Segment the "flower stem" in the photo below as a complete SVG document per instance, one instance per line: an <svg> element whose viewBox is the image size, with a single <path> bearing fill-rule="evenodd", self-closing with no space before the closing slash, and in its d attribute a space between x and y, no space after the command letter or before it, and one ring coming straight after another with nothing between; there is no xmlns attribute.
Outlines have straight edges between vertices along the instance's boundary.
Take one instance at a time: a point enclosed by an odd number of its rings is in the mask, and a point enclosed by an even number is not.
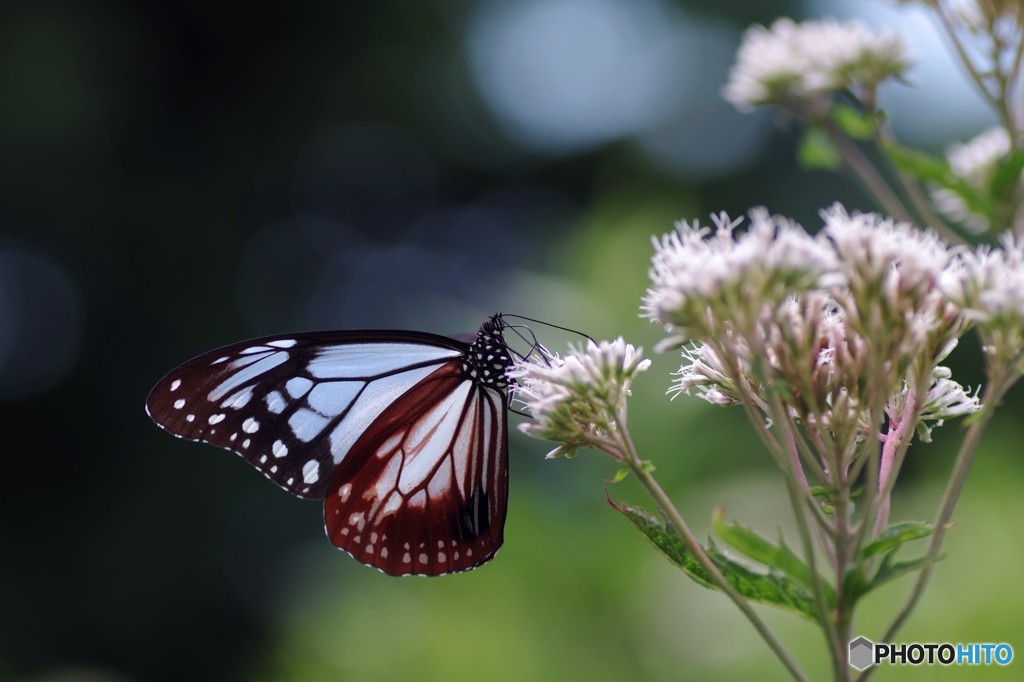
<svg viewBox="0 0 1024 682"><path fill-rule="evenodd" d="M878 486L879 501L875 517L873 537L877 537L888 525L891 503L891 497L895 475L898 470L897 461L899 452L905 452L909 441L908 427L915 422L917 406L917 400L914 391L910 391L908 395L898 422L894 428L890 428L886 435L882 450Z"/></svg>
<svg viewBox="0 0 1024 682"><path fill-rule="evenodd" d="M916 223L914 217L892 190L887 182L863 153L835 124L829 121L824 121L821 126L829 139L839 152L848 166L866 188L879 202L890 215L900 222Z"/></svg>
<svg viewBox="0 0 1024 682"><path fill-rule="evenodd" d="M621 414L619 418L621 441L620 451L627 465L651 496L686 547L694 556L720 589L730 598L747 618L795 680L807 682L808 678L752 607L734 588L707 555L670 499L650 472L645 468L625 425L625 415Z"/></svg>
<svg viewBox="0 0 1024 682"><path fill-rule="evenodd" d="M983 398L984 408L975 421L969 426L956 458L950 479L938 510L931 539L927 553L928 561L918 575L910 594L879 641L887 642L892 640L916 606L932 574L954 511L982 437L1000 400L1013 382L1005 379L990 384ZM858 682L866 682L873 669L869 668L858 678Z"/></svg>

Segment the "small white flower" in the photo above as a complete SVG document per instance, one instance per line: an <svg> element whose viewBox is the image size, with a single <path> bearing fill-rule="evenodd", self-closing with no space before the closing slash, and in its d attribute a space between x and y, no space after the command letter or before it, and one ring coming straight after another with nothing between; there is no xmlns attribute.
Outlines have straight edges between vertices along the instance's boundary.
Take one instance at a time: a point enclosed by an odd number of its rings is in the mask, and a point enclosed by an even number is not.
<svg viewBox="0 0 1024 682"><path fill-rule="evenodd" d="M946 366L936 366L932 373L931 383L920 406L916 410L916 428L920 442L931 442L931 433L933 429L942 426L946 420L970 415L980 411L982 407L977 390L972 393L951 378L951 371ZM887 406L887 413L890 418L898 421L912 415L903 415L910 387L904 384L901 390L894 393Z"/></svg>
<svg viewBox="0 0 1024 682"><path fill-rule="evenodd" d="M579 448L598 444L602 437L612 434L618 427L618 420L624 409L632 380L650 366L650 361L643 358L642 350L624 342L621 337L614 341L588 342L584 348L574 348L564 357L535 357L515 363L508 375L515 381L514 395L529 411L532 421L520 425L520 430L533 437L562 444L550 456L571 455Z"/></svg>
<svg viewBox="0 0 1024 682"><path fill-rule="evenodd" d="M698 343L682 349L682 355L686 363L672 375L679 377L669 390L673 399L682 393L690 394L696 391L696 395L710 403L721 406L727 406L739 403L741 398L728 376L727 371L717 354L709 345Z"/></svg>
<svg viewBox="0 0 1024 682"><path fill-rule="evenodd" d="M834 245L843 269L853 286L862 278L888 287L897 287L905 291L932 285L938 280L950 261L950 252L946 245L930 230L922 231L906 223L900 223L873 213L860 213L848 214L844 207L837 203L822 212L825 233Z"/></svg>
<svg viewBox="0 0 1024 682"><path fill-rule="evenodd" d="M954 254L935 234L870 213L850 215L838 204L822 213L825 223L824 232L834 244L848 283L847 288L834 290L833 294L844 315L850 329L868 341L875 363L888 363L891 369L887 376L894 388L908 367L924 353L936 353L964 332L963 322L958 310L940 287L951 266Z"/></svg>
<svg viewBox="0 0 1024 682"><path fill-rule="evenodd" d="M786 17L774 22L771 27L753 26L745 33L723 94L726 100L746 111L758 105L774 104L823 112L830 94L844 90L872 91L884 80L902 75L911 66L902 39L894 33L869 29L858 21L842 23L831 20L796 23Z"/></svg>
<svg viewBox="0 0 1024 682"><path fill-rule="evenodd" d="M1002 240L1001 248L979 247L976 251L960 251L940 281L940 286L955 304L962 308L969 319L985 326L998 325L1024 326L1024 243L1008 236Z"/></svg>
<svg viewBox="0 0 1024 682"><path fill-rule="evenodd" d="M697 222L677 224L677 230L654 242L655 250L650 271L652 286L644 297L642 314L675 334L667 343L677 345L690 336L698 338L720 333L723 320L744 330L766 310L779 305L791 294L821 286L836 275L835 254L825 241L811 237L798 225L780 216L772 216L764 209L753 209L750 214L750 228L737 238L735 231L741 220L731 220L724 212L713 217L715 232Z"/></svg>
<svg viewBox="0 0 1024 682"><path fill-rule="evenodd" d="M1010 152L1010 138L1005 128L995 127L982 133L965 143L958 143L951 145L947 152L947 160L952 171L959 177L979 188L984 187L994 171L997 162Z"/></svg>
<svg viewBox="0 0 1024 682"><path fill-rule="evenodd" d="M952 144L947 151L946 158L952 173L971 187L983 193L987 193L999 163L1010 151L1010 138L1005 128L997 127L986 131L965 143ZM988 218L972 211L962 197L952 189L939 187L931 190L933 201L940 212L976 233L987 231L990 227Z"/></svg>

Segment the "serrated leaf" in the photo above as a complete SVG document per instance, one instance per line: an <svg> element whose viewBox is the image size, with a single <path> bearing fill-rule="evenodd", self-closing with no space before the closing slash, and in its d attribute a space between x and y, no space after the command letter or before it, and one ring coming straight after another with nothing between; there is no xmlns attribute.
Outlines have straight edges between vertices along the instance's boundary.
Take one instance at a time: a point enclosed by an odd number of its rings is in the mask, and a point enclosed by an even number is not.
<svg viewBox="0 0 1024 682"><path fill-rule="evenodd" d="M776 572L761 574L753 571L720 552L711 543L704 551L729 583L744 597L750 600L780 608L817 622L817 613L813 599L803 587L787 576ZM710 575L680 539L659 520L641 508L614 502L609 497L609 503L618 511L627 517L661 553L693 580L704 587L719 589Z"/></svg>
<svg viewBox="0 0 1024 682"><path fill-rule="evenodd" d="M866 114L846 104L838 104L832 108L831 116L834 122L850 137L854 139L864 141L872 139L878 130L879 122L872 114Z"/></svg>
<svg viewBox="0 0 1024 682"><path fill-rule="evenodd" d="M797 149L797 160L804 169L814 169L835 170L840 167L842 159L839 153L821 130L814 128L809 128L802 137Z"/></svg>
<svg viewBox="0 0 1024 682"><path fill-rule="evenodd" d="M907 522L892 525L888 528L875 540L863 546L860 552L860 559L865 559L894 550L907 542L926 537L931 534L933 529L930 524L917 522Z"/></svg>
<svg viewBox="0 0 1024 682"><path fill-rule="evenodd" d="M809 565L791 551L781 538L776 545L751 529L737 524L730 524L725 521L722 508L717 508L714 513L712 520L713 527L720 538L735 549L757 562L782 573L797 582L813 595L814 587L813 583L815 576ZM835 603L832 587L819 577L826 598L830 606Z"/></svg>

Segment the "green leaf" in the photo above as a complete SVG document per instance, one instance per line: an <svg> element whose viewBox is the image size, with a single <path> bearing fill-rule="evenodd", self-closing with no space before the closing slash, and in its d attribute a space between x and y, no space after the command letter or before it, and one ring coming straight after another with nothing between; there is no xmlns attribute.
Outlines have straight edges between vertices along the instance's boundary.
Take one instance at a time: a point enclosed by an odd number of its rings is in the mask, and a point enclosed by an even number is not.
<svg viewBox="0 0 1024 682"><path fill-rule="evenodd" d="M1001 199L1009 199L1020 186L1022 169L1024 171L1024 149L1018 149L999 160L996 165L996 169L991 181L990 190L993 197Z"/></svg>
<svg viewBox="0 0 1024 682"><path fill-rule="evenodd" d="M971 211L979 215L989 218L993 215L994 205L991 197L984 192L977 190L962 179L953 174L945 160L937 157L890 142L882 146L893 163L901 170L920 180L934 183L952 191L960 197Z"/></svg>
<svg viewBox="0 0 1024 682"><path fill-rule="evenodd" d="M720 507L715 510L712 521L715 531L725 542L751 559L783 574L796 581L813 595L815 575L809 565L791 551L781 538L776 545L751 529L724 521L724 509ZM825 592L825 596L830 605L835 603L834 593L831 587L819 575L818 580Z"/></svg>
<svg viewBox="0 0 1024 682"><path fill-rule="evenodd" d="M800 142L797 151L797 159L802 168L810 170L814 169L835 170L841 166L841 156L826 136L819 128L808 128Z"/></svg>
<svg viewBox="0 0 1024 682"><path fill-rule="evenodd" d="M880 122L875 116L861 112L855 108L845 104L838 104L832 108L831 115L836 124L850 137L854 139L864 141L872 139L877 132Z"/></svg>
<svg viewBox="0 0 1024 682"><path fill-rule="evenodd" d="M720 552L710 543L705 550L709 558L738 593L749 600L777 607L817 622L818 618L813 598L802 586L785 575L774 571L767 574L761 574L753 571ZM618 511L622 513L641 531L651 544L695 582L707 588L719 589L710 575L678 536L673 533L659 520L641 508L614 502L609 497L609 503Z"/></svg>
<svg viewBox="0 0 1024 682"><path fill-rule="evenodd" d="M907 522L893 525L888 528L875 540L862 547L860 554L861 560L897 549L906 542L926 537L932 533L933 528L930 524L917 522Z"/></svg>
<svg viewBox="0 0 1024 682"><path fill-rule="evenodd" d="M620 482L629 476L630 472L629 467L623 466L617 470L615 474L612 479L608 480L609 483L614 484Z"/></svg>
<svg viewBox="0 0 1024 682"><path fill-rule="evenodd" d="M844 578L843 585L843 593L851 606L871 591L890 581L923 568L933 562L926 556L911 560L899 562L894 562L895 551L886 555L870 580L865 579L862 565L848 572ZM943 557L937 557L936 562Z"/></svg>
<svg viewBox="0 0 1024 682"><path fill-rule="evenodd" d="M926 537L934 531L930 524L915 522L907 522L891 525L875 540L867 544L859 551L857 564L844 576L843 591L846 598L851 605L879 586L908 573L921 569L931 562L927 556L912 560L896 562L895 557L899 549L907 542ZM884 554L883 558L871 577L866 577L870 558Z"/></svg>

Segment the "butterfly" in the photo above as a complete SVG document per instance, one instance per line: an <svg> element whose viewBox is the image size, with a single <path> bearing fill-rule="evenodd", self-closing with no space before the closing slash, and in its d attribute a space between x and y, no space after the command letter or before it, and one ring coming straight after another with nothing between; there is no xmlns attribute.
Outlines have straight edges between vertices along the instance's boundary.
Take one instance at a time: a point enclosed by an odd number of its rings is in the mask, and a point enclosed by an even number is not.
<svg viewBox="0 0 1024 682"><path fill-rule="evenodd" d="M515 355L503 336L509 326L499 314L486 319L474 338L462 340L416 331L344 331L267 337L222 347L185 362L162 378L147 398L146 411L156 424L178 437L214 445L236 452L278 486L301 498L324 499L325 532L332 543L360 561L390 575L439 575L472 569L490 560L502 544L508 492L508 370Z"/></svg>

